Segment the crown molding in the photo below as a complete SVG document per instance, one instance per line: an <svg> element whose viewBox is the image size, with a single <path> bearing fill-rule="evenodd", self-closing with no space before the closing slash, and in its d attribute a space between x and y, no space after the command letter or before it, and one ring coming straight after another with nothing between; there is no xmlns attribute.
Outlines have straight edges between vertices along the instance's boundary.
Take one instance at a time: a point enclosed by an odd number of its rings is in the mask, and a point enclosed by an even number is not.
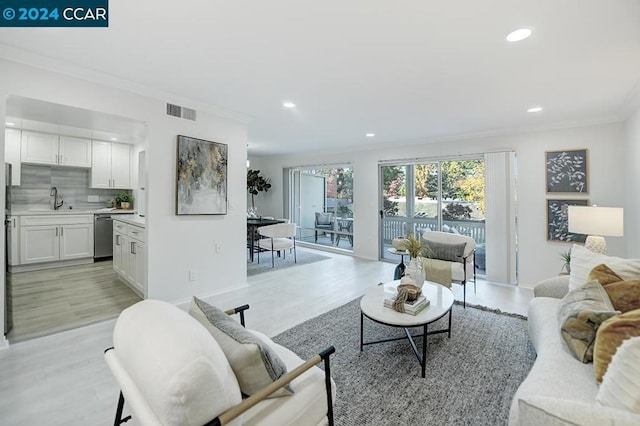
<svg viewBox="0 0 640 426"><path fill-rule="evenodd" d="M0 58L10 61L80 79L101 85L123 90L142 96L154 99L163 103L167 102L177 104L200 111L209 113L247 125L253 118L249 115L168 92L133 81L124 79L108 73L83 67L69 62L46 56L5 44L0 43Z"/></svg>

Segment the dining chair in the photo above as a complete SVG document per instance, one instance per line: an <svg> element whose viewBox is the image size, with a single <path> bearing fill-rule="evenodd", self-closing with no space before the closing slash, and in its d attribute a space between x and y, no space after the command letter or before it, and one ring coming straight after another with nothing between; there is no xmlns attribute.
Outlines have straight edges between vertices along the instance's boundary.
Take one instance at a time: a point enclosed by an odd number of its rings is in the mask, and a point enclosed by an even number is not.
<svg viewBox="0 0 640 426"><path fill-rule="evenodd" d="M274 252L283 253L283 258L286 258L286 249L290 248L293 249L294 257L294 263L297 263L296 244L295 245L296 223L283 223L281 224L277 224L265 226L258 229L259 234L264 237L259 240L258 243L260 248L267 251L271 251L272 263L272 269L275 265L274 260ZM258 264L260 260L260 251L258 251Z"/></svg>

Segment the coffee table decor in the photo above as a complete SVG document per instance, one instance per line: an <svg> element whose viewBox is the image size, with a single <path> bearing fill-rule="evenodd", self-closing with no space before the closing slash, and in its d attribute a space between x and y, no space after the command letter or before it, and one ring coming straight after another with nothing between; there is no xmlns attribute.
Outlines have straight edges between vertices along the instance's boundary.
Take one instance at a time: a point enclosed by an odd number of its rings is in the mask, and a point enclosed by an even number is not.
<svg viewBox="0 0 640 426"><path fill-rule="evenodd" d="M429 303L429 300L421 294L421 289L413 284L401 284L397 286L397 294L388 298L385 298L384 302L384 306L394 309L399 312L415 315L423 309L427 307Z"/></svg>

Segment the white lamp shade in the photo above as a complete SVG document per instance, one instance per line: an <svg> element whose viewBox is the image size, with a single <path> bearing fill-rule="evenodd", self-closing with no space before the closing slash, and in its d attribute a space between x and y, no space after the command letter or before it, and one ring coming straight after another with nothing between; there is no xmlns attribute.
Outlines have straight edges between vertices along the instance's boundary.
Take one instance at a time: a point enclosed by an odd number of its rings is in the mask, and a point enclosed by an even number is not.
<svg viewBox="0 0 640 426"><path fill-rule="evenodd" d="M623 217L623 208L588 206L568 206L568 228L569 232L589 235L606 236L613 236L618 237L623 236L623 230L624 226Z"/></svg>

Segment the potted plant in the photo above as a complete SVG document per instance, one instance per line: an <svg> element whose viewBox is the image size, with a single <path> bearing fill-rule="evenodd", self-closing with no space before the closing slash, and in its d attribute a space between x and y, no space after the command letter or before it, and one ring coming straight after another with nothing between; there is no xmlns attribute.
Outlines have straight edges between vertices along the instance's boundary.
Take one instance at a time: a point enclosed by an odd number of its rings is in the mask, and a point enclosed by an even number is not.
<svg viewBox="0 0 640 426"><path fill-rule="evenodd" d="M122 192L115 197L116 202L120 205L120 208L125 209L131 209L131 204L133 201L133 196L130 194L126 192Z"/></svg>
<svg viewBox="0 0 640 426"><path fill-rule="evenodd" d="M249 194L251 194L251 199L252 203L251 210L255 215L255 201L254 197L261 192L267 192L271 187L270 180L269 178L265 178L260 175L260 170L255 170L249 169L247 172L247 189Z"/></svg>

